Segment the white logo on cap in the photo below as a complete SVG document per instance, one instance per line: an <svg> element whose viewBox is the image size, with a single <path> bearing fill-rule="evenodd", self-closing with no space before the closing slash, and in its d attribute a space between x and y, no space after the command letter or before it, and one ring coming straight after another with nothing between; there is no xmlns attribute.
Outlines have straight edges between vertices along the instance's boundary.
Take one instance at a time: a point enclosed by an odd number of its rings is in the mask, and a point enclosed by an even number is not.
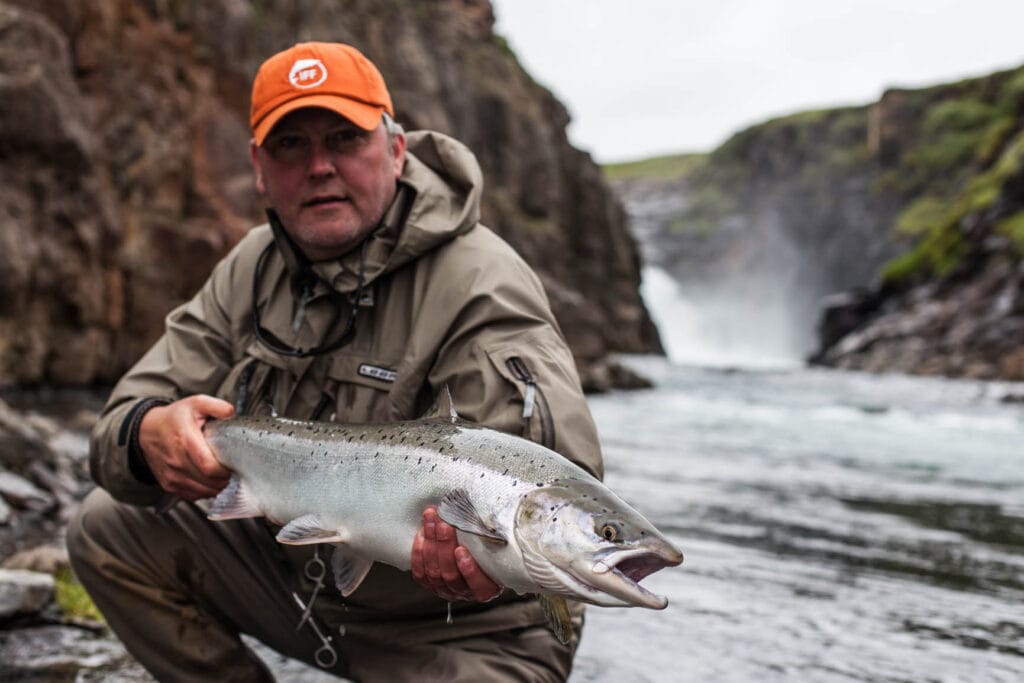
<svg viewBox="0 0 1024 683"><path fill-rule="evenodd" d="M315 87L323 83L327 77L327 70L323 63L318 59L299 59L294 63L289 74L289 80L294 87L306 89Z"/></svg>

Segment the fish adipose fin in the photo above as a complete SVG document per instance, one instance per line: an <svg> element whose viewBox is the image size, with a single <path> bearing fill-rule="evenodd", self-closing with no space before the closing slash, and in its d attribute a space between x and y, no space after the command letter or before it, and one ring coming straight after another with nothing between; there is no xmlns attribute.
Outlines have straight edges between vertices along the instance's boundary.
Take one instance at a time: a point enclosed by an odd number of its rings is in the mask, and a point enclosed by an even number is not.
<svg viewBox="0 0 1024 683"><path fill-rule="evenodd" d="M343 544L337 544L334 548L332 559L332 567L336 586L341 593L343 597L347 597L357 589L362 582L373 565L373 561L346 553Z"/></svg>
<svg viewBox="0 0 1024 683"><path fill-rule="evenodd" d="M263 512L257 506L247 487L237 475L232 474L228 484L215 498L207 517L213 520L225 520L258 517L263 516Z"/></svg>
<svg viewBox="0 0 1024 683"><path fill-rule="evenodd" d="M335 543L344 542L349 539L347 535L338 530L325 528L319 517L314 514L308 514L295 519L287 523L279 532L276 537L277 541L283 544L294 545L304 545L320 543Z"/></svg>
<svg viewBox="0 0 1024 683"><path fill-rule="evenodd" d="M451 393L448 385L445 384L436 399L432 407L427 414L423 416L423 419L430 419L435 418L445 420L455 424L459 419Z"/></svg>
<svg viewBox="0 0 1024 683"><path fill-rule="evenodd" d="M438 507L438 515L444 521L462 531L476 535L495 542L507 543L507 537L497 529L495 523L491 520L486 520L479 514L465 489L457 488L445 495Z"/></svg>
<svg viewBox="0 0 1024 683"><path fill-rule="evenodd" d="M566 599L560 596L540 595L539 598L544 614L547 619L549 627L559 641L563 644L568 644L573 636L574 631L571 620L571 616Z"/></svg>

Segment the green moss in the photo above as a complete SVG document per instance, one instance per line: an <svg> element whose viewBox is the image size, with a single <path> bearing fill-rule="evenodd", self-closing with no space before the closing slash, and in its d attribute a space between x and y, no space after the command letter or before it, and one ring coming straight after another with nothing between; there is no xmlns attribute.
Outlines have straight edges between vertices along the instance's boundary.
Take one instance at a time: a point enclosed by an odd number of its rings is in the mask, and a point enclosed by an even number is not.
<svg viewBox="0 0 1024 683"><path fill-rule="evenodd" d="M1019 211L1009 217L1004 219L997 224L996 231L1010 239L1014 245L1018 256L1024 257L1024 211Z"/></svg>
<svg viewBox="0 0 1024 683"><path fill-rule="evenodd" d="M923 135L937 137L950 132L976 131L985 127L1001 113L1000 108L973 97L967 97L960 99L951 99L941 102L927 110L922 129Z"/></svg>
<svg viewBox="0 0 1024 683"><path fill-rule="evenodd" d="M971 178L962 191L952 199L947 201L931 196L915 201L900 216L895 226L902 234L921 235L921 239L909 252L891 261L883 267L883 278L889 281L897 281L912 276L932 274L940 277L950 272L961 262L969 247L960 231L961 224L970 216L991 208L998 200L1006 183L1017 176L1024 165L1024 132L1020 132L1004 148L998 160L987 170ZM1016 215L1000 224L1000 230L1019 245L1018 236L1024 238Z"/></svg>
<svg viewBox="0 0 1024 683"><path fill-rule="evenodd" d="M84 588L77 579L69 568L63 568L55 575L56 589L56 601L59 606L68 617L98 621L104 621L103 617Z"/></svg>
<svg viewBox="0 0 1024 683"><path fill-rule="evenodd" d="M926 233L935 226L942 222L947 212L947 202L933 196L924 196L914 201L901 212L896 221L896 230L899 235L915 237Z"/></svg>
<svg viewBox="0 0 1024 683"><path fill-rule="evenodd" d="M679 178L685 178L706 162L707 154L674 154L633 161L603 165L602 168L607 178L615 180L624 179L630 180L637 179L669 180Z"/></svg>

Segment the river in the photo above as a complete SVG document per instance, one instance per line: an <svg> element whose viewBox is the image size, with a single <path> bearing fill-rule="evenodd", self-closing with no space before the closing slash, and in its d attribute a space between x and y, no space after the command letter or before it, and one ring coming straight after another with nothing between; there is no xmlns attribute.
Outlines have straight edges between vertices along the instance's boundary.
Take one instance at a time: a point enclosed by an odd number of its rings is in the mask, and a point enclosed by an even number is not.
<svg viewBox="0 0 1024 683"><path fill-rule="evenodd" d="M653 357L633 357L623 360L656 383L655 389L593 396L590 403L602 437L609 485L671 536L685 552L685 564L653 574L644 584L670 598L667 610L591 608L572 681L705 681L746 683L767 681L1014 682L1024 681L1024 390L1024 385L808 369L779 357L738 369L720 361L699 366ZM690 349L676 338L668 347Z"/></svg>

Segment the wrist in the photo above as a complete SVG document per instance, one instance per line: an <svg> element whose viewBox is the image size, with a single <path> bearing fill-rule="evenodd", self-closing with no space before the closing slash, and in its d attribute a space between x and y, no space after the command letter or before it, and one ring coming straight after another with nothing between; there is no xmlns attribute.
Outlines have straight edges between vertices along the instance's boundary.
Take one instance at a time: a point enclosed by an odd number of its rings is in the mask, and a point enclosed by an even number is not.
<svg viewBox="0 0 1024 683"><path fill-rule="evenodd" d="M139 432L143 419L148 411L154 408L170 404L171 400L158 397L148 397L137 402L126 417L123 427L127 434L127 457L129 470L136 480L143 484L154 485L158 483L147 462L139 441Z"/></svg>

